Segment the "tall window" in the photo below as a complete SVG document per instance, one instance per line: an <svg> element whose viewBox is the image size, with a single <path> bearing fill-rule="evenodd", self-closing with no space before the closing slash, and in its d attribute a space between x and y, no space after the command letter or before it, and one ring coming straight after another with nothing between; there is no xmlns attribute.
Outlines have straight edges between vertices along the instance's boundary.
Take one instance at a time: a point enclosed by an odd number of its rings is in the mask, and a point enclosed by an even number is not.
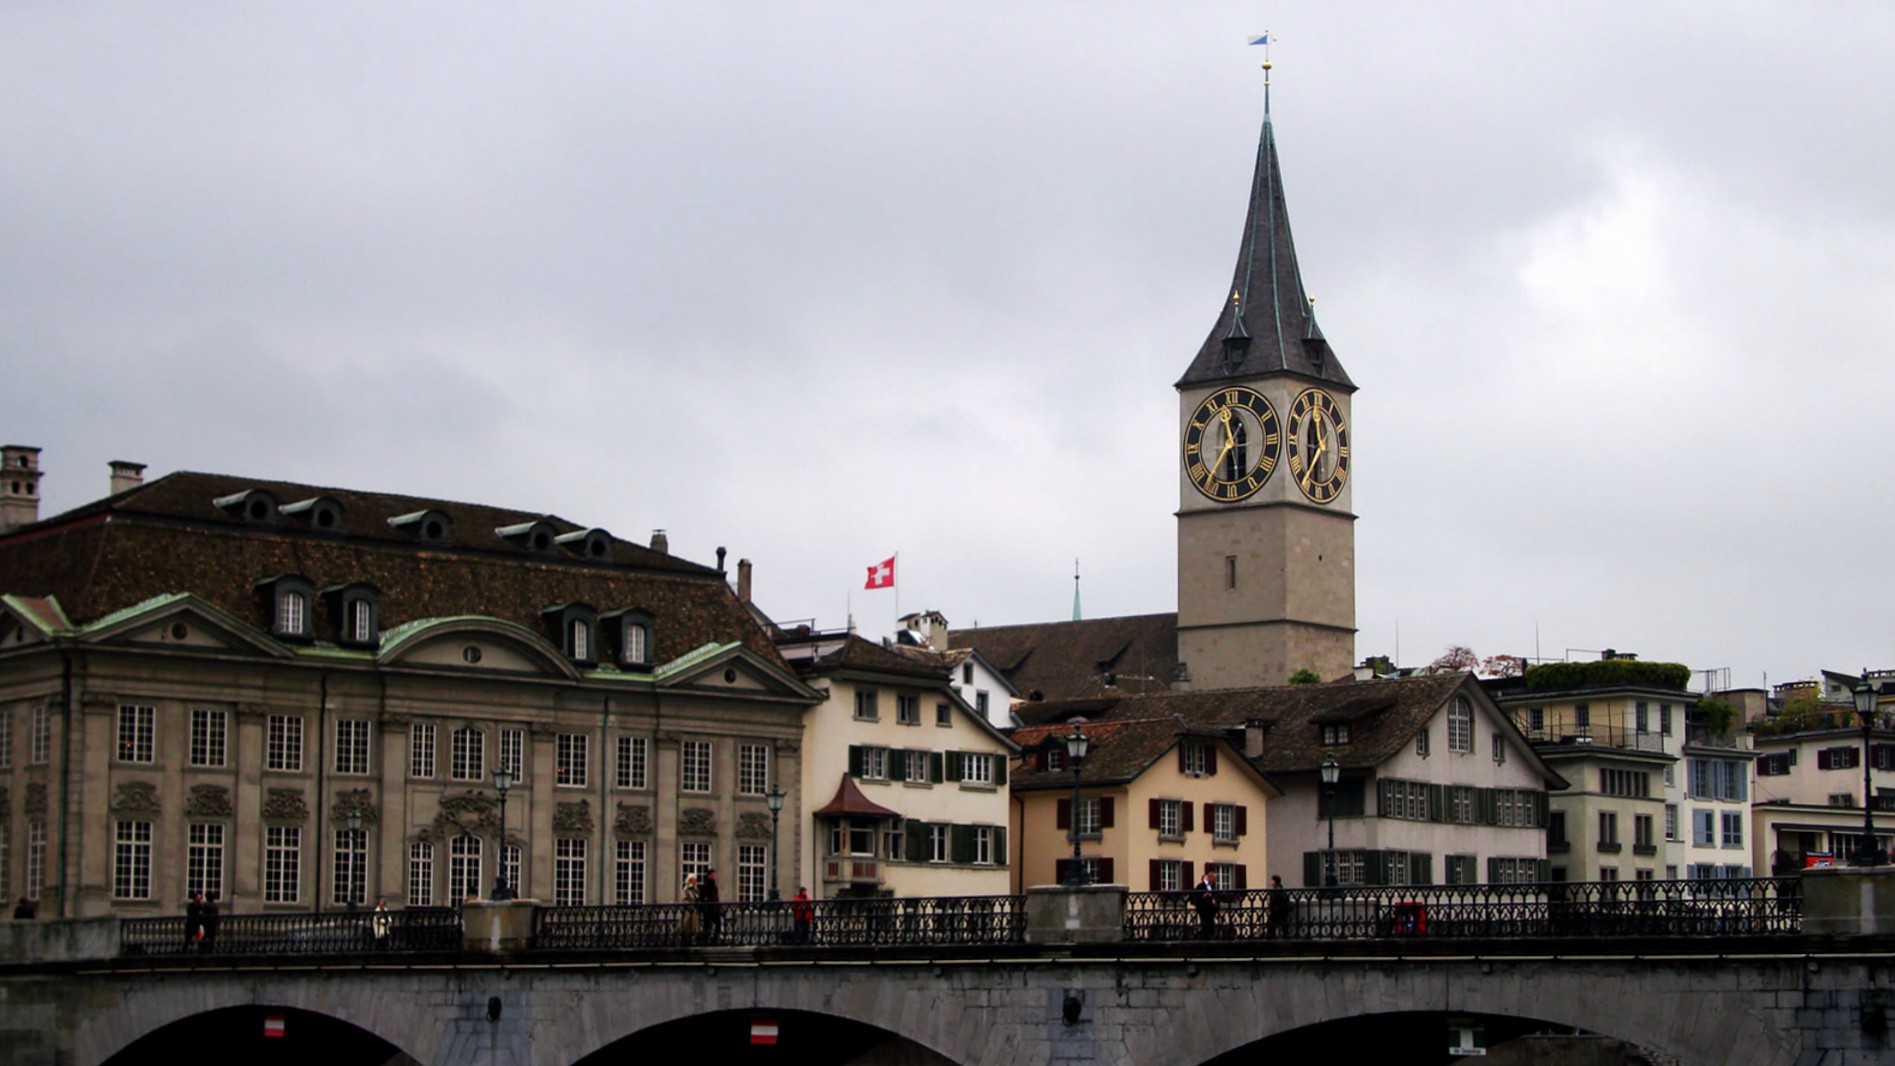
<svg viewBox="0 0 1895 1066"><path fill-rule="evenodd" d="M682 885L684 879L694 875L700 878L711 868L711 844L704 842L685 842L680 844L681 871L679 884Z"/></svg>
<svg viewBox="0 0 1895 1066"><path fill-rule="evenodd" d="M299 635L305 633L307 613L307 602L302 593L293 591L281 591L278 596L277 605L277 631L282 634Z"/></svg>
<svg viewBox="0 0 1895 1066"><path fill-rule="evenodd" d="M449 903L457 903L465 899L478 897L481 881L482 843L479 838L467 835L459 835L450 840L449 871Z"/></svg>
<svg viewBox="0 0 1895 1066"><path fill-rule="evenodd" d="M739 749L739 793L747 795L762 795L768 790L770 749L766 745L756 744L742 744Z"/></svg>
<svg viewBox="0 0 1895 1066"><path fill-rule="evenodd" d="M648 787L648 762L649 754L647 737L622 735L617 738L616 787L627 789L643 789Z"/></svg>
<svg viewBox="0 0 1895 1066"><path fill-rule="evenodd" d="M350 602L348 625L350 639L358 643L368 642L372 638L371 619L372 615L369 600L357 599Z"/></svg>
<svg viewBox="0 0 1895 1066"><path fill-rule="evenodd" d="M151 898L152 822L136 820L122 820L115 823L115 836L113 898L124 900L142 900Z"/></svg>
<svg viewBox="0 0 1895 1066"><path fill-rule="evenodd" d="M522 849L520 845L510 843L501 848L500 858L506 883L517 895L523 890L522 873Z"/></svg>
<svg viewBox="0 0 1895 1066"><path fill-rule="evenodd" d="M973 831L973 861L977 864L990 865L996 863L995 831L993 826L974 826Z"/></svg>
<svg viewBox="0 0 1895 1066"><path fill-rule="evenodd" d="M710 792L712 788L712 742L702 740L686 740L682 744L681 790L687 792Z"/></svg>
<svg viewBox="0 0 1895 1066"><path fill-rule="evenodd" d="M1669 841L1679 841L1678 808L1677 804L1666 804L1664 808L1664 821L1665 839Z"/></svg>
<svg viewBox="0 0 1895 1066"><path fill-rule="evenodd" d="M937 823L928 825L930 850L929 861L946 863L951 859L951 825Z"/></svg>
<svg viewBox="0 0 1895 1066"><path fill-rule="evenodd" d="M879 717L876 691L872 689L857 689L854 694L854 717L859 720L875 720Z"/></svg>
<svg viewBox="0 0 1895 1066"><path fill-rule="evenodd" d="M649 662L648 641L648 632L646 626L639 624L631 624L626 627L625 634L626 643L625 662L633 664L642 664Z"/></svg>
<svg viewBox="0 0 1895 1066"><path fill-rule="evenodd" d="M1209 770L1209 747L1203 744L1187 742L1181 746L1181 769L1187 776L1205 776Z"/></svg>
<svg viewBox="0 0 1895 1066"><path fill-rule="evenodd" d="M1457 696L1451 701L1447 718L1448 745L1451 752L1468 753L1472 751L1473 728L1471 703L1463 696Z"/></svg>
<svg viewBox="0 0 1895 1066"><path fill-rule="evenodd" d="M10 710L0 710L0 769L11 768L11 726L12 716Z"/></svg>
<svg viewBox="0 0 1895 1066"><path fill-rule="evenodd" d="M1231 804L1212 804L1211 826L1214 840L1227 842L1236 840L1237 828L1236 807Z"/></svg>
<svg viewBox="0 0 1895 1066"><path fill-rule="evenodd" d="M50 760L50 709L43 704L32 708L30 713L29 762L33 764L44 764Z"/></svg>
<svg viewBox="0 0 1895 1066"><path fill-rule="evenodd" d="M37 900L41 898L45 882L47 839L45 822L41 819L28 822L25 893L29 899Z"/></svg>
<svg viewBox="0 0 1895 1066"><path fill-rule="evenodd" d="M1081 837L1101 835L1102 830L1102 815L1100 797L1081 797L1072 810L1072 823L1074 831Z"/></svg>
<svg viewBox="0 0 1895 1066"><path fill-rule="evenodd" d="M294 772L303 769L303 716L279 715L269 715L267 728L266 765L269 770Z"/></svg>
<svg viewBox="0 0 1895 1066"><path fill-rule="evenodd" d="M1166 859L1164 860L1153 860L1153 891L1180 891L1184 889L1181 860Z"/></svg>
<svg viewBox="0 0 1895 1066"><path fill-rule="evenodd" d="M1721 842L1723 847L1734 848L1743 846L1743 812L1723 812L1721 818L1722 838Z"/></svg>
<svg viewBox="0 0 1895 1066"><path fill-rule="evenodd" d="M366 832L343 827L335 830L332 870L332 901L339 905L366 903Z"/></svg>
<svg viewBox="0 0 1895 1066"><path fill-rule="evenodd" d="M118 759L123 762L150 763L154 761L155 708L151 706L121 705L118 711Z"/></svg>
<svg viewBox="0 0 1895 1066"><path fill-rule="evenodd" d="M222 767L226 763L227 712L220 710L194 708L191 713L191 728L189 758L191 766Z"/></svg>
<svg viewBox="0 0 1895 1066"><path fill-rule="evenodd" d="M455 780L472 781L482 780L484 776L484 733L478 729L469 727L455 730L452 735L452 776Z"/></svg>
<svg viewBox="0 0 1895 1066"><path fill-rule="evenodd" d="M187 869L186 896L200 891L208 897L222 896L223 890L225 827L222 823L191 823L188 828Z"/></svg>
<svg viewBox="0 0 1895 1066"><path fill-rule="evenodd" d="M271 826L266 828L264 884L264 902L269 903L296 903L300 896L300 844L301 828L296 826Z"/></svg>
<svg viewBox="0 0 1895 1066"><path fill-rule="evenodd" d="M525 731L521 729L501 729L500 737L499 765L511 773L516 784L523 780L523 756Z"/></svg>
<svg viewBox="0 0 1895 1066"><path fill-rule="evenodd" d="M559 734L557 738L556 786L584 787L588 783L588 734Z"/></svg>
<svg viewBox="0 0 1895 1066"><path fill-rule="evenodd" d="M555 906L579 906L585 904L587 841L583 838L556 838L555 843Z"/></svg>
<svg viewBox="0 0 1895 1066"><path fill-rule="evenodd" d="M1648 814L1634 814L1635 837L1634 848L1650 849L1655 847L1653 817Z"/></svg>
<svg viewBox="0 0 1895 1066"><path fill-rule="evenodd" d="M647 846L644 840L620 840L616 842L615 887L615 901L620 904L642 904L646 902L647 888Z"/></svg>
<svg viewBox="0 0 1895 1066"><path fill-rule="evenodd" d="M12 890L10 879L10 838L9 827L4 819L0 819L0 900L10 899Z"/></svg>
<svg viewBox="0 0 1895 1066"><path fill-rule="evenodd" d="M917 695L907 694L897 694L897 718L898 724L909 725L920 725L920 700Z"/></svg>
<svg viewBox="0 0 1895 1066"><path fill-rule="evenodd" d="M370 723L366 720L342 719L337 721L334 769L336 773L353 774L367 774L370 769L369 754L369 741Z"/></svg>
<svg viewBox="0 0 1895 1066"><path fill-rule="evenodd" d="M995 780L994 764L996 756L964 753L961 757L963 783L982 785L992 785Z"/></svg>
<svg viewBox="0 0 1895 1066"><path fill-rule="evenodd" d="M415 778L428 779L435 777L435 756L436 726L431 723L411 723L411 758L410 775Z"/></svg>
<svg viewBox="0 0 1895 1066"><path fill-rule="evenodd" d="M737 850L738 900L743 902L760 901L766 897L767 846L760 844L740 844Z"/></svg>
<svg viewBox="0 0 1895 1066"><path fill-rule="evenodd" d="M587 660L591 658L590 647L590 626L585 620L576 619L571 622L571 653L573 658L577 660Z"/></svg>
<svg viewBox="0 0 1895 1066"><path fill-rule="evenodd" d="M407 905L411 907L425 907L434 905L434 849L432 843L419 841L410 845L408 864L408 886Z"/></svg>
<svg viewBox="0 0 1895 1066"><path fill-rule="evenodd" d="M1649 723L1649 704L1641 701L1635 703L1635 732L1641 734L1650 732Z"/></svg>

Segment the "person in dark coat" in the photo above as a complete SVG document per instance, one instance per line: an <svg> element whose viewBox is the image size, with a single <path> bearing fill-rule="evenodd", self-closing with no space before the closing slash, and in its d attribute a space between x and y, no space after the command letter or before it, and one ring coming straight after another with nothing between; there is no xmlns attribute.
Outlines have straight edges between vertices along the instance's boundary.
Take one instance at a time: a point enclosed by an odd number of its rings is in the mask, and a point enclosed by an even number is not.
<svg viewBox="0 0 1895 1066"><path fill-rule="evenodd" d="M203 928L203 935L200 942L201 950L208 953L214 951L220 917L217 893L213 892L206 896L202 912Z"/></svg>
<svg viewBox="0 0 1895 1066"><path fill-rule="evenodd" d="M721 920L720 895L715 869L707 869L699 884L699 894L705 939L713 942L720 932Z"/></svg>
<svg viewBox="0 0 1895 1066"><path fill-rule="evenodd" d="M1283 885L1280 876L1273 875L1270 879L1268 899L1268 920L1267 935L1272 938L1288 937L1291 918L1291 901L1287 890Z"/></svg>
<svg viewBox="0 0 1895 1066"><path fill-rule="evenodd" d="M186 908L185 939L185 950L201 950L204 933L203 911L204 905L203 893L199 891L192 894Z"/></svg>
<svg viewBox="0 0 1895 1066"><path fill-rule="evenodd" d="M1207 869L1202 879L1192 891L1191 903L1198 915L1200 936L1208 939L1215 936L1218 905L1216 897L1216 883L1214 873Z"/></svg>
<svg viewBox="0 0 1895 1066"><path fill-rule="evenodd" d="M13 911L12 916L14 920L34 920L36 916L36 904L29 898L22 895Z"/></svg>

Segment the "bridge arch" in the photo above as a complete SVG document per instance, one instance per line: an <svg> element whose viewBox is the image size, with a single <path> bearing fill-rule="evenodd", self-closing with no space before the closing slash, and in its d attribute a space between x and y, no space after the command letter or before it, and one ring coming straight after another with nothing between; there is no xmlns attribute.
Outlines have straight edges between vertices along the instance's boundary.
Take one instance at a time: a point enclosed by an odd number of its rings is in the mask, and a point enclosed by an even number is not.
<svg viewBox="0 0 1895 1066"><path fill-rule="evenodd" d="M714 1062L791 1062L811 1066L955 1066L953 1061L910 1039L866 1023L836 1016L797 1010L752 1008L721 1011L675 1019L632 1033L579 1060L576 1066L610 1066L666 1060L678 1047L686 1047Z"/></svg>

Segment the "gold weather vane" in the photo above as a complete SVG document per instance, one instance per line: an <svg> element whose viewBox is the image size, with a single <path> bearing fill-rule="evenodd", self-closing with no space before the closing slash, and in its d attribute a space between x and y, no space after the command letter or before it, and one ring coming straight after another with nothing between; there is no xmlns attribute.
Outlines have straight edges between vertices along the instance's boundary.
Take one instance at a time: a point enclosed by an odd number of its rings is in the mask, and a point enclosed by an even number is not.
<svg viewBox="0 0 1895 1066"><path fill-rule="evenodd" d="M1262 46L1264 50L1264 59L1260 67L1265 71L1265 81L1266 89L1269 85L1269 73L1273 65L1269 57L1269 47L1272 42L1272 35L1267 30L1260 34L1247 37L1248 44L1252 46Z"/></svg>

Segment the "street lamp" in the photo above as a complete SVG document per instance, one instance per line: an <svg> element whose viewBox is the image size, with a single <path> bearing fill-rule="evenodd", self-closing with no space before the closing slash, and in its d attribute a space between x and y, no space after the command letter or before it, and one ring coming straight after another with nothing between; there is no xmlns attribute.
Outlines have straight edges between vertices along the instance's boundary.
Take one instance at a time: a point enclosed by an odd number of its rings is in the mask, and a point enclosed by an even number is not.
<svg viewBox="0 0 1895 1066"><path fill-rule="evenodd" d="M507 901L515 898L515 893L506 876L506 806L508 793L514 783L513 774L509 768L503 764L493 771L493 783L500 802L500 823L496 856L496 874L491 899L495 901Z"/></svg>
<svg viewBox="0 0 1895 1066"><path fill-rule="evenodd" d="M1334 829L1336 808L1336 786L1339 780L1340 767L1332 751L1326 754L1320 769L1320 775L1328 802L1328 842L1324 880L1325 887L1334 888L1337 884Z"/></svg>
<svg viewBox="0 0 1895 1066"><path fill-rule="evenodd" d="M1852 862L1854 866L1869 867L1882 865L1887 861L1879 846L1873 821L1872 750L1871 739L1876 711L1878 689L1871 683L1866 668L1854 690L1855 708L1861 724L1863 741L1864 809L1863 839Z"/></svg>
<svg viewBox="0 0 1895 1066"><path fill-rule="evenodd" d="M773 782L765 796L766 804L772 816L772 836L770 882L768 901L775 902L780 900L778 865L778 837L780 814L784 807L785 795Z"/></svg>
<svg viewBox="0 0 1895 1066"><path fill-rule="evenodd" d="M352 807L347 813L345 820L350 836L352 854L345 894L345 902L349 910L355 910L358 904L356 889L358 881L362 879L362 865L365 861L365 841L363 837L363 816L360 807Z"/></svg>
<svg viewBox="0 0 1895 1066"><path fill-rule="evenodd" d="M1066 751L1073 773L1073 789L1072 812L1069 820L1073 850L1072 857L1067 875L1062 884L1071 887L1083 887L1092 883L1081 856L1080 831L1080 773L1081 765L1089 751L1090 741L1083 731L1081 720L1073 720L1071 732L1063 738Z"/></svg>

